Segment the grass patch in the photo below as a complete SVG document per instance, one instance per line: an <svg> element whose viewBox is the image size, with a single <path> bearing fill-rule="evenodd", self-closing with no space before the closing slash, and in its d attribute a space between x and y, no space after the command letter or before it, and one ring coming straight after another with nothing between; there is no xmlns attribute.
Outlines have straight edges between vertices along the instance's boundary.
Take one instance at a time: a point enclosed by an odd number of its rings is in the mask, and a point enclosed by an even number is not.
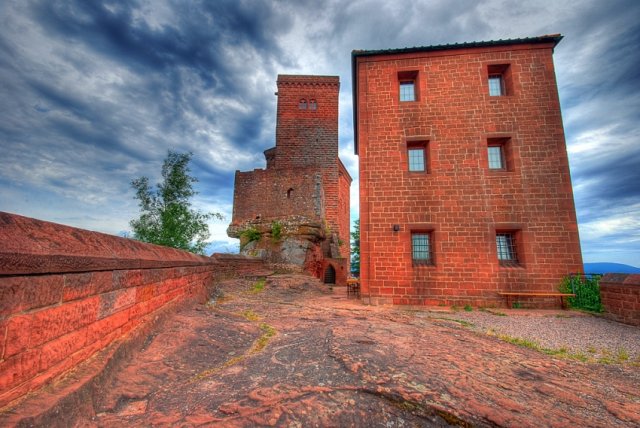
<svg viewBox="0 0 640 428"><path fill-rule="evenodd" d="M257 321L260 319L259 315L250 309L242 312L242 316L249 321Z"/></svg>
<svg viewBox="0 0 640 428"><path fill-rule="evenodd" d="M255 283L254 284L251 290L252 293L259 293L263 291L265 286L266 281L265 278L261 278Z"/></svg>
<svg viewBox="0 0 640 428"><path fill-rule="evenodd" d="M497 335L498 338L504 341L515 345L522 346L527 348L541 351L542 349L538 344L533 341L527 339L509 336L507 335Z"/></svg>
<svg viewBox="0 0 640 428"><path fill-rule="evenodd" d="M465 305L464 308L465 311L469 312L473 311L473 308L469 305Z"/></svg>
<svg viewBox="0 0 640 428"><path fill-rule="evenodd" d="M494 309L482 308L477 309L482 312L484 312L497 316L507 316L507 314Z"/></svg>
<svg viewBox="0 0 640 428"><path fill-rule="evenodd" d="M260 328L263 332L262 336L258 339L254 343L253 347L250 352L252 354L258 353L264 349L270 340L277 332L275 328L265 323L261 323Z"/></svg>
<svg viewBox="0 0 640 428"><path fill-rule="evenodd" d="M442 320L454 322L461 325L465 327L472 327L475 325L472 323L464 320L460 320L452 318L442 317L435 317L431 319L438 320Z"/></svg>
<svg viewBox="0 0 640 428"><path fill-rule="evenodd" d="M627 350L622 348L620 349L618 349L616 357L617 357L617 361L621 363L625 362L629 360L629 354Z"/></svg>
<svg viewBox="0 0 640 428"><path fill-rule="evenodd" d="M263 333L259 338L255 340L251 348L247 352L242 355L236 356L228 360L219 366L203 371L191 378L190 382L195 382L211 376L231 366L240 362L249 356L260 352L265 348L272 337L276 335L277 331L275 328L265 323L262 323L258 326ZM248 313L253 311L244 311Z"/></svg>
<svg viewBox="0 0 640 428"><path fill-rule="evenodd" d="M497 338L503 341L537 351L552 356L584 362L603 364L622 364L627 363L633 365L640 365L640 357L637 362L629 362L630 356L627 350L623 349L618 349L614 355L608 350L602 348L601 354L597 359L595 355L597 352L595 348L591 346L587 349L588 355L580 351L573 352L565 347L557 348L559 349L546 348L531 340L511 336L497 333L494 329L488 329L486 334Z"/></svg>

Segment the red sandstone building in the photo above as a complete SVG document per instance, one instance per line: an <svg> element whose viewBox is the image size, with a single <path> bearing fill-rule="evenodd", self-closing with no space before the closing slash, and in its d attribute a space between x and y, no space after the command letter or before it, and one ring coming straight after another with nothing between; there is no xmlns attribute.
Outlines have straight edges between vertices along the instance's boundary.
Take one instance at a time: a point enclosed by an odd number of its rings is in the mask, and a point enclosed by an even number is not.
<svg viewBox="0 0 640 428"><path fill-rule="evenodd" d="M331 76L304 76L278 75L278 93L276 133L276 146L265 151L266 168L245 172L236 171L232 222L228 230L229 236L241 239L241 253L262 256L267 262L297 267L330 283L344 283L349 271L349 202L351 177L338 157L338 118L339 78Z"/></svg>
<svg viewBox="0 0 640 428"><path fill-rule="evenodd" d="M563 276L582 271L582 259L552 54L562 36L554 35L523 39L375 51L352 51L355 149L360 165L361 282L363 298L373 303L414 304L503 305L499 291L555 291Z"/></svg>

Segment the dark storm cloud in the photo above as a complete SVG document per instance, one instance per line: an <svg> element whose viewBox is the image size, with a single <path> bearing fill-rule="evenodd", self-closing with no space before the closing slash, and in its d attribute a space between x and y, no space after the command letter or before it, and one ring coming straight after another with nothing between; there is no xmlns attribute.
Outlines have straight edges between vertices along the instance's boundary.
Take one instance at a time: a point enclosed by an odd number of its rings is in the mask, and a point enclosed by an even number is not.
<svg viewBox="0 0 640 428"><path fill-rule="evenodd" d="M52 33L64 38L76 40L107 56L111 57L140 73L151 71L171 71L178 67L185 67L196 71L205 89L216 88L224 95L235 94L244 89L239 79L233 79L233 72L224 60L223 48L241 49L246 46L277 56L281 53L273 37L274 31L285 31L289 24L286 17L277 17L267 6L238 1L194 2L174 3L175 24L154 28L142 19L136 19L135 12L139 11L140 1L122 1L109 5L81 0L70 1L48 1L39 3L33 7L35 20Z"/></svg>
<svg viewBox="0 0 640 428"><path fill-rule="evenodd" d="M640 201L640 151L629 153L620 153L616 156L598 163L583 166L579 169L580 174L575 181L579 184L582 179L592 181L589 194L582 197L579 202L586 206L584 207L600 205L604 207Z"/></svg>
<svg viewBox="0 0 640 428"><path fill-rule="evenodd" d="M230 96L242 99L250 98L242 76L247 70L241 70L230 61L226 52L247 49L258 52L265 58L277 58L282 55L273 36L291 26L286 16L278 16L266 6L256 6L249 2L228 1L175 3L172 11L174 22L154 29L145 20L136 18L139 2L118 2L114 8L96 2L76 1L39 2L33 9L35 20L53 34L66 40L77 42L94 52L128 68L138 75L152 73L143 96L147 99L155 97L155 103L160 107L164 125L172 126L182 118L186 110L214 122L216 117L202 105L201 92L213 90L218 98ZM200 91L189 92L196 85Z"/></svg>
<svg viewBox="0 0 640 428"><path fill-rule="evenodd" d="M640 16L640 3L635 2L615 2L610 6L594 3L579 12L583 14L569 27L567 37L559 47L556 61L560 81L566 132L571 160L576 204L585 259L589 261L606 260L614 253L620 254L627 263L636 264L640 256L640 184L640 133L637 126L640 121L640 58L637 47L640 42L640 23L635 17Z"/></svg>

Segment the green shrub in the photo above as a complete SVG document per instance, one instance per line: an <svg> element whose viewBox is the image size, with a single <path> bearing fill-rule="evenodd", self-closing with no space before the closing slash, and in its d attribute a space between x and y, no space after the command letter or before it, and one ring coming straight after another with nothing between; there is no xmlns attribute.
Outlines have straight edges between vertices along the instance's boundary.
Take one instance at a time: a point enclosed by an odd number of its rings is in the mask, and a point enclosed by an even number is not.
<svg viewBox="0 0 640 428"><path fill-rule="evenodd" d="M240 233L241 238L242 238L248 243L255 241L258 241L261 237L261 233L256 229L252 227L249 228Z"/></svg>
<svg viewBox="0 0 640 428"><path fill-rule="evenodd" d="M573 308L586 310L593 312L603 312L603 307L601 302L599 282L601 275L595 275L586 276L578 275L569 275L563 279L559 287L560 292L567 293L572 293L577 296L568 298L569 306Z"/></svg>
<svg viewBox="0 0 640 428"><path fill-rule="evenodd" d="M278 241L281 237L282 233L282 225L281 223L277 221L273 221L271 225L271 234L272 238L274 241Z"/></svg>

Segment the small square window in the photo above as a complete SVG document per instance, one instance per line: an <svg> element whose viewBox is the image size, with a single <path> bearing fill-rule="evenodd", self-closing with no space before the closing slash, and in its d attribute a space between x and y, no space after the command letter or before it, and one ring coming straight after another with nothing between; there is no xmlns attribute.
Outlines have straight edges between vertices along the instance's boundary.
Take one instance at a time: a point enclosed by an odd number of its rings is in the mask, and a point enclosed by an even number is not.
<svg viewBox="0 0 640 428"><path fill-rule="evenodd" d="M511 137L500 137L498 138L487 138L487 153L488 167L490 171L513 171L513 164L511 142Z"/></svg>
<svg viewBox="0 0 640 428"><path fill-rule="evenodd" d="M428 141L421 141L411 140L406 142L407 156L407 166L409 172L429 172L429 160Z"/></svg>
<svg viewBox="0 0 640 428"><path fill-rule="evenodd" d="M415 81L401 81L400 84L400 101L404 102L411 101L415 101Z"/></svg>
<svg viewBox="0 0 640 428"><path fill-rule="evenodd" d="M505 166L503 148L501 145L496 145L494 146L488 146L488 161L489 169L499 170L506 169Z"/></svg>
<svg viewBox="0 0 640 428"><path fill-rule="evenodd" d="M498 65L488 65L488 88L490 96L504 96L512 94L511 70L509 64L502 64Z"/></svg>
<svg viewBox="0 0 640 428"><path fill-rule="evenodd" d="M425 149L422 147L410 147L408 150L408 159L409 171L420 172L425 171Z"/></svg>
<svg viewBox="0 0 640 428"><path fill-rule="evenodd" d="M510 232L508 233L501 232L496 234L497 255L499 260L501 264L506 265L511 265L518 264L518 261L516 245L515 233Z"/></svg>
<svg viewBox="0 0 640 428"><path fill-rule="evenodd" d="M433 264L432 250L431 233L425 232L417 232L412 234L412 259L415 264Z"/></svg>

